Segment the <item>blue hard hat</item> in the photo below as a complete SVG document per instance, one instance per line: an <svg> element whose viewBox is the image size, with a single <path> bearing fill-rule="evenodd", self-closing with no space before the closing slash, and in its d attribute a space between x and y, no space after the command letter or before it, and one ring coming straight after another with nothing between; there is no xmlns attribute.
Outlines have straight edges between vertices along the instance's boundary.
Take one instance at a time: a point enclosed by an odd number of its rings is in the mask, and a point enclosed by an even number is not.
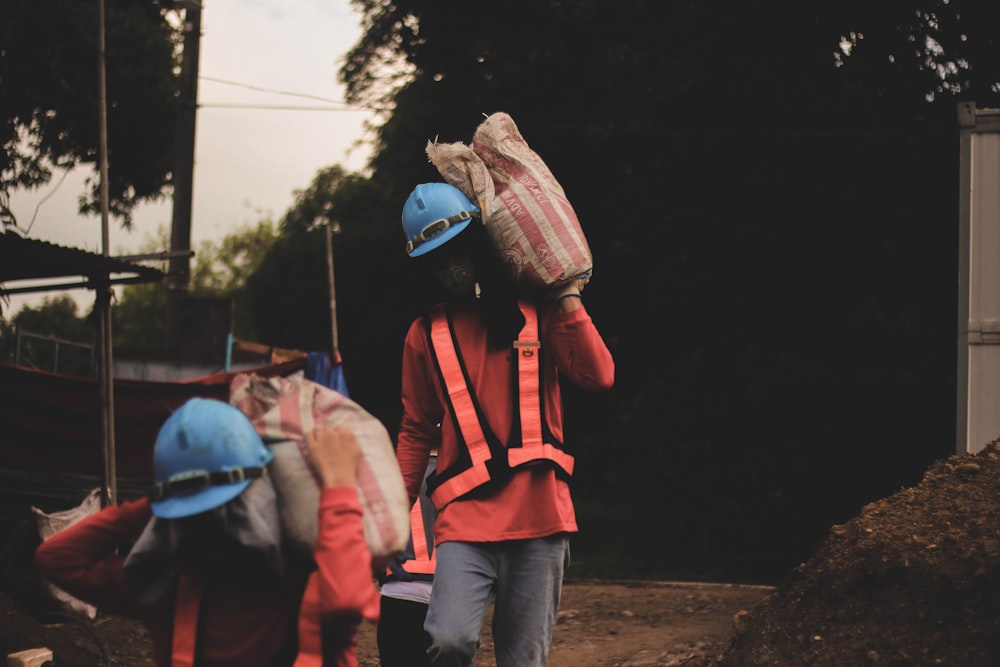
<svg viewBox="0 0 1000 667"><path fill-rule="evenodd" d="M263 442L250 421L238 408L219 400L191 398L163 423L156 440L154 454L154 472L156 484L150 495L152 511L158 517L169 519L191 516L219 507L242 493L253 479L262 475L265 467L275 455Z"/></svg>
<svg viewBox="0 0 1000 667"><path fill-rule="evenodd" d="M425 183L417 186L405 202L402 213L402 225L406 240L406 249L409 257L419 257L441 246L466 229L474 217L478 218L481 213L480 208L471 202L461 190L447 183Z"/></svg>

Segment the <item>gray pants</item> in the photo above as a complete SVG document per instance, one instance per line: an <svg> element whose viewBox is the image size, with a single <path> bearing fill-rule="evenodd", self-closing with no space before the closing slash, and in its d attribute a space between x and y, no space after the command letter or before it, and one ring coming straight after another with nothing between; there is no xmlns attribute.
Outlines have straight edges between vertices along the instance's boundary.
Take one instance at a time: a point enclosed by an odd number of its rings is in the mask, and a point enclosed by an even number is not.
<svg viewBox="0 0 1000 667"><path fill-rule="evenodd" d="M424 627L433 640L429 650L432 667L472 667L480 640L480 631L490 604L495 601L492 629L498 667L545 667L557 614L564 571L569 561L569 542L567 534L560 534L544 538L490 543L446 542L436 546L437 562L429 609Z"/></svg>

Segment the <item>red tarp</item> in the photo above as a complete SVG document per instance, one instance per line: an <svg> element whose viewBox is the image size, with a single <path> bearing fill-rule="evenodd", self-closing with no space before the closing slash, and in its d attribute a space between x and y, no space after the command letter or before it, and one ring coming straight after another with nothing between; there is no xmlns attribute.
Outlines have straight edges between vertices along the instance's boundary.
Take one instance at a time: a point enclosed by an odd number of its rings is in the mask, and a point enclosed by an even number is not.
<svg viewBox="0 0 1000 667"><path fill-rule="evenodd" d="M97 378L63 375L0 363L0 470L34 473L103 477L101 419L102 415ZM229 373L220 373L180 382L155 382L121 379L114 382L116 472L119 479L152 480L152 447L160 426L173 411L189 399L198 396L228 401L230 381L236 374L253 373L264 376L287 375L305 369L305 358Z"/></svg>

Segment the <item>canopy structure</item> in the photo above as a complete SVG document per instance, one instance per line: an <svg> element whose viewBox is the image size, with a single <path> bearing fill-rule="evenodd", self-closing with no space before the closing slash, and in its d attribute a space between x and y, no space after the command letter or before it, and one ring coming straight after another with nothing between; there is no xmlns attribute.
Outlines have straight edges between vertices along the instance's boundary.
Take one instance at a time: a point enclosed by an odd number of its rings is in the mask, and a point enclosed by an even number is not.
<svg viewBox="0 0 1000 667"><path fill-rule="evenodd" d="M70 247L62 246L39 240L24 238L13 232L7 231L0 234L0 295L81 288L97 289L100 285L124 283L157 282L165 276L161 270L128 261L137 258L117 258ZM80 278L77 283L37 284L42 279L68 279L73 277ZM24 285L25 280L35 284ZM12 286L13 281L20 284Z"/></svg>
<svg viewBox="0 0 1000 667"><path fill-rule="evenodd" d="M86 288L94 290L98 311L103 313L99 330L98 343L102 352L98 376L101 381L99 392L104 473L105 500L113 504L117 498L117 480L114 430L115 414L113 401L114 385L111 357L110 311L108 310L109 286L115 284L160 281L164 274L160 270L133 263L124 258L118 258L22 237L12 230L5 230L0 236L0 296L18 293ZM37 284L38 280L66 278L80 277L77 283ZM32 285L11 288L7 284L13 281L36 281Z"/></svg>

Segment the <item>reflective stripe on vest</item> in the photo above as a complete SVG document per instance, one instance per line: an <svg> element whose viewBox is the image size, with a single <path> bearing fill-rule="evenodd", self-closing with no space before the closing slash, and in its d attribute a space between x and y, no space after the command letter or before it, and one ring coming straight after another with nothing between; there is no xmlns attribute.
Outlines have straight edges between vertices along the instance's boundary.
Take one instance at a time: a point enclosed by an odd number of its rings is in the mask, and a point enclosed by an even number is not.
<svg viewBox="0 0 1000 667"><path fill-rule="evenodd" d="M320 599L318 572L314 572L309 575L300 606L298 621L298 652L293 667L322 667L323 663L322 636L322 629L319 617Z"/></svg>
<svg viewBox="0 0 1000 667"><path fill-rule="evenodd" d="M412 557L402 562L400 566L406 573L418 575L433 575L436 567L436 552L428 545L427 530L424 524L424 514L421 507L421 499L419 499L412 506L410 514ZM390 578L393 574L391 568L386 568L386 576Z"/></svg>
<svg viewBox="0 0 1000 667"><path fill-rule="evenodd" d="M544 442L541 405L543 398L540 392L541 379L540 360L541 346L538 333L537 310L533 307L521 305L526 322L513 346L517 355L518 381L518 404L521 428L521 447L507 447L507 457L509 466L513 468L535 460L551 460L568 474L572 475L574 464L573 457L560 448ZM525 341L526 332L533 338Z"/></svg>
<svg viewBox="0 0 1000 667"><path fill-rule="evenodd" d="M444 479L431 490L430 496L435 506L440 509L449 502L491 481L490 467L512 468L536 461L547 461L555 464L568 475L572 475L575 459L559 445L546 441L542 410L540 355L541 349L538 333L537 311L533 305L521 302L520 309L526 321L513 345L517 376L516 393L520 432L511 434L512 441L492 452L484 427L485 420L478 414L471 389L462 369L449 320L444 312L436 311L431 318L430 335L438 366L460 435L469 454L470 464L466 469Z"/></svg>
<svg viewBox="0 0 1000 667"><path fill-rule="evenodd" d="M433 550L428 544L426 527L424 526L423 513L418 499L411 510L410 517L414 558L403 563L404 570L414 574L433 574L436 566L436 555Z"/></svg>
<svg viewBox="0 0 1000 667"><path fill-rule="evenodd" d="M172 667L192 667L195 662L198 620L201 597L201 574L195 570L183 570L179 575L176 594L172 640L171 663Z"/></svg>

